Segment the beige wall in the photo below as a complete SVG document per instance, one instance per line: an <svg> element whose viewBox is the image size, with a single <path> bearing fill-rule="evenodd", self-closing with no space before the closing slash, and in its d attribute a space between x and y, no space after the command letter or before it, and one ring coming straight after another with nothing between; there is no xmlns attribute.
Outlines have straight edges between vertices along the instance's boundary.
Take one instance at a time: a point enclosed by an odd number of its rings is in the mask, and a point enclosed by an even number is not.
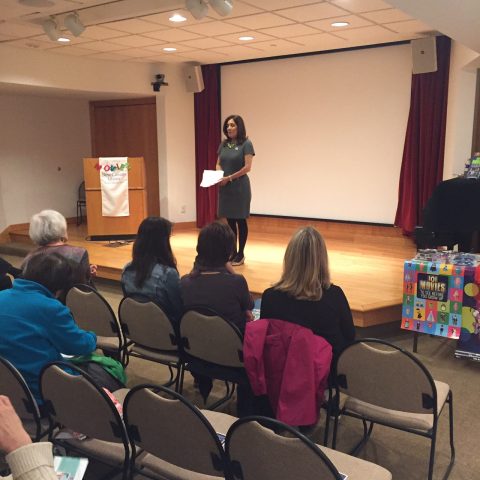
<svg viewBox="0 0 480 480"><path fill-rule="evenodd" d="M27 222L33 213L46 208L56 209L68 217L75 216L77 189L83 177L82 157L90 155L90 137L88 104L87 100L39 97L28 95L10 95L0 94L0 103L0 231L10 224Z"/></svg>

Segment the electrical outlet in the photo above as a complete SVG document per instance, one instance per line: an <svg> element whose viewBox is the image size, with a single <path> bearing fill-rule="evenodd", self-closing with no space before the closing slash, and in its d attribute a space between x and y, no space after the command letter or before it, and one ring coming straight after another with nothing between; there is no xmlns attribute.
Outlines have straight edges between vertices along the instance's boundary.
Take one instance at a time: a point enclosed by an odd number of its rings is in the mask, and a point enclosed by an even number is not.
<svg viewBox="0 0 480 480"><path fill-rule="evenodd" d="M185 214L186 212L186 206L184 205L182 205L180 211L181 214Z"/></svg>

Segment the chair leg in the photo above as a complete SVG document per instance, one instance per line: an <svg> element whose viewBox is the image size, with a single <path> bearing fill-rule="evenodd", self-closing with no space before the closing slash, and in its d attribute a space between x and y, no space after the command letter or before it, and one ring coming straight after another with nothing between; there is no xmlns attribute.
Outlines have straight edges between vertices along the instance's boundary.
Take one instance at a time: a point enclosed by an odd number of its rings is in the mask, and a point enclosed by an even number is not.
<svg viewBox="0 0 480 480"><path fill-rule="evenodd" d="M351 450L349 454L354 456L358 456L357 455L361 449L362 449L369 439L371 435L374 426L374 422L370 422L370 425L367 431L367 421L364 419L362 419L363 426L364 430L364 433L362 438L358 444Z"/></svg>
<svg viewBox="0 0 480 480"><path fill-rule="evenodd" d="M229 382L225 381L226 388L226 392L225 396L220 399L212 404L206 407L206 409L210 410L214 410L231 399L235 391L235 384L232 384L231 391L230 388Z"/></svg>

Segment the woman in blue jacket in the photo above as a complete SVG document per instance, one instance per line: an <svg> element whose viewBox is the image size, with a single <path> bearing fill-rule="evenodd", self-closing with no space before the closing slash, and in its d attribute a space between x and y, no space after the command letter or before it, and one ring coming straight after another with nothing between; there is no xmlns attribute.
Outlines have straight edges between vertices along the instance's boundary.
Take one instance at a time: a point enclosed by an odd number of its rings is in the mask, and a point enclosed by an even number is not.
<svg viewBox="0 0 480 480"><path fill-rule="evenodd" d="M76 355L88 355L96 349L96 333L81 330L76 324L68 308L57 299L72 283L72 268L68 260L56 253L34 255L26 265L21 278L15 280L12 288L0 292L0 355L9 361L18 369L25 379L37 401L41 404L42 400L39 391L39 375L43 367L50 362L63 360L61 354Z"/></svg>

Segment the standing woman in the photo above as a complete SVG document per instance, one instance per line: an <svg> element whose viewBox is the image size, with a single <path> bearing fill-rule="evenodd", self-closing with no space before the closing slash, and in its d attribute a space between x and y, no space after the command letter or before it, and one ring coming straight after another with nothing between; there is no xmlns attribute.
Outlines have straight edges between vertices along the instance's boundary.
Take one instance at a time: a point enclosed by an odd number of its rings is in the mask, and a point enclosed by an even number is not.
<svg viewBox="0 0 480 480"><path fill-rule="evenodd" d="M224 171L224 179L220 182L219 195L218 217L225 217L236 238L236 246L238 238L238 251L235 247L235 255L232 261L233 266L241 265L245 262L244 250L248 235L247 219L250 213L251 189L247 174L251 169L253 157L255 153L251 141L247 138L244 120L239 115L230 115L224 120L223 131L225 138L218 148L218 157L216 169Z"/></svg>

